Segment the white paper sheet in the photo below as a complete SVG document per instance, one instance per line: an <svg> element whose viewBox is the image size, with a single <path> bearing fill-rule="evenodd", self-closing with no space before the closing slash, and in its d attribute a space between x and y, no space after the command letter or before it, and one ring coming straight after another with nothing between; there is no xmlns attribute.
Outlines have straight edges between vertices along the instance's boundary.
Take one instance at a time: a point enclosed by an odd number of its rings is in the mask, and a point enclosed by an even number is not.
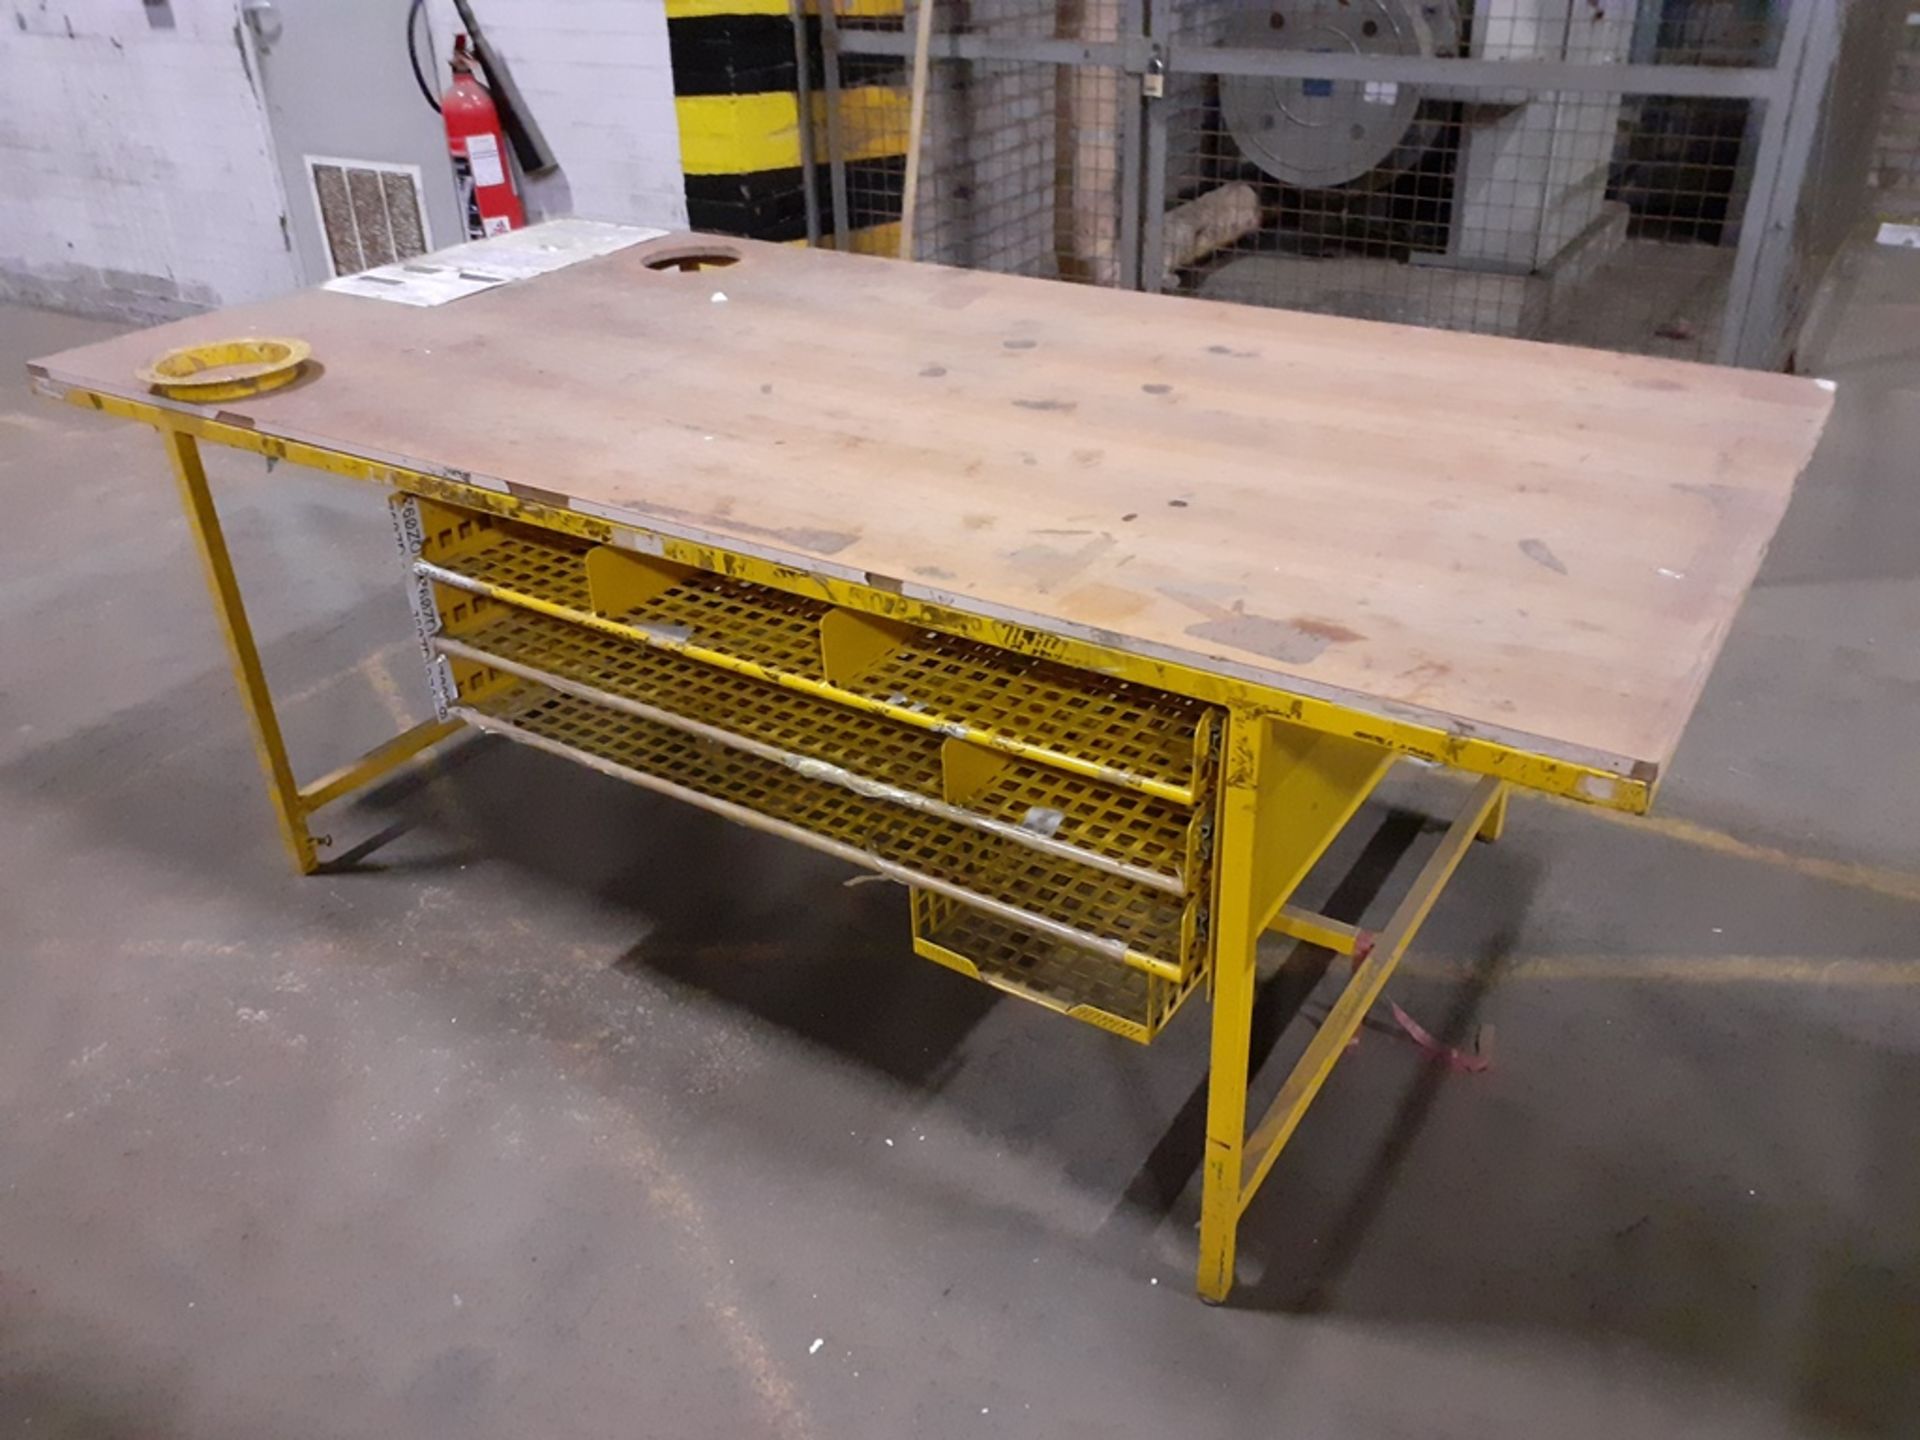
<svg viewBox="0 0 1920 1440"><path fill-rule="evenodd" d="M468 242L415 259L382 266L327 282L323 289L414 306L436 306L504 284L530 278L664 235L666 230L567 218L548 221L497 237Z"/></svg>

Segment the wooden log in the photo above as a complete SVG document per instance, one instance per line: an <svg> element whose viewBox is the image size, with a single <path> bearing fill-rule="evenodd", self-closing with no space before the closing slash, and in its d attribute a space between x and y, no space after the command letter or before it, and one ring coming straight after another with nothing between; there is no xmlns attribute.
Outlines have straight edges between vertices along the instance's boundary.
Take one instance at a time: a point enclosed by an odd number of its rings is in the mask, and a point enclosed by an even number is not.
<svg viewBox="0 0 1920 1440"><path fill-rule="evenodd" d="M1256 188L1247 182L1235 182L1204 193L1168 211L1163 220L1163 289L1170 284L1174 270L1192 264L1257 229L1261 222L1261 209Z"/></svg>

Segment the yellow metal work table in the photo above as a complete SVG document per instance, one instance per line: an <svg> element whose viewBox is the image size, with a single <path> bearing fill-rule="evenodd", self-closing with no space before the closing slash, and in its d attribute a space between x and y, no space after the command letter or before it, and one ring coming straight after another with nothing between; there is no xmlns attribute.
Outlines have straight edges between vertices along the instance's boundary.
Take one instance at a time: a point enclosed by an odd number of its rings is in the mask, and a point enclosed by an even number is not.
<svg viewBox="0 0 1920 1440"><path fill-rule="evenodd" d="M705 237L669 235L433 306L317 290L118 338L34 363L41 390L160 431L205 564L285 839L301 871L319 865L308 817L465 726L475 726L826 850L908 886L914 950L959 972L1144 1043L1199 989L1212 998L1212 1039L1198 1290L1216 1301L1230 1291L1238 1220L1475 837L1495 838L1512 785L1629 811L1645 810L1826 417L1832 387L1790 378L1042 282ZM288 759L197 449L205 441L388 487L436 716L332 775L301 784ZM1409 755L1478 777L1442 840L1383 929L1372 933L1294 907L1294 890L1396 760ZM1264 1114L1248 1125L1248 1064L1257 939L1271 929L1352 957L1352 977ZM166 350L269 336L245 356L312 356L291 382L251 391L246 379L182 400L134 378Z"/></svg>

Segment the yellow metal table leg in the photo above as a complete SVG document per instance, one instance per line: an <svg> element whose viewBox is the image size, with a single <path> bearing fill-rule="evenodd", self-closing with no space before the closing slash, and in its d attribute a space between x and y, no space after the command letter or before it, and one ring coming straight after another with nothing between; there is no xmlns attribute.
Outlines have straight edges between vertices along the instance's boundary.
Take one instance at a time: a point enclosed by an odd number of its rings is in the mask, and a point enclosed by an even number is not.
<svg viewBox="0 0 1920 1440"><path fill-rule="evenodd" d="M1215 842L1215 894L1213 908L1212 1020L1197 1289L1202 1298L1216 1303L1226 1298L1233 1281L1256 974L1256 949L1261 927L1255 915L1254 857L1259 801L1259 780L1266 756L1268 723L1258 715L1235 711L1229 718Z"/></svg>
<svg viewBox="0 0 1920 1440"><path fill-rule="evenodd" d="M295 777L193 432L184 428L160 427L206 577L283 839L299 872L312 873L320 863L306 817L321 808L374 783L434 745L465 728L458 719L431 719L421 722L356 759L302 787Z"/></svg>
<svg viewBox="0 0 1920 1440"><path fill-rule="evenodd" d="M1477 833L1477 838L1490 843L1498 840L1503 832L1507 817L1510 787L1502 787L1488 812Z"/></svg>
<svg viewBox="0 0 1920 1440"><path fill-rule="evenodd" d="M162 433L221 626L236 681L249 720L258 757L268 783L282 837L298 870L311 873L319 864L299 790L289 759L195 439L182 431L167 430Z"/></svg>
<svg viewBox="0 0 1920 1440"><path fill-rule="evenodd" d="M1493 777L1480 780L1383 930L1351 951L1360 963L1251 1135L1247 1137L1235 1205L1236 1217L1250 1202L1359 1027L1477 834L1483 834L1491 816L1506 797L1507 786ZM1324 922L1322 917L1302 916L1289 922L1298 926L1301 920Z"/></svg>
<svg viewBox="0 0 1920 1440"><path fill-rule="evenodd" d="M1212 1036L1197 1289L1205 1300L1222 1301L1232 1287L1237 1223L1241 1214L1252 1015L1255 995L1257 943L1289 896L1391 766L1395 757L1378 746L1306 730L1256 711L1233 711L1229 717L1216 833Z"/></svg>

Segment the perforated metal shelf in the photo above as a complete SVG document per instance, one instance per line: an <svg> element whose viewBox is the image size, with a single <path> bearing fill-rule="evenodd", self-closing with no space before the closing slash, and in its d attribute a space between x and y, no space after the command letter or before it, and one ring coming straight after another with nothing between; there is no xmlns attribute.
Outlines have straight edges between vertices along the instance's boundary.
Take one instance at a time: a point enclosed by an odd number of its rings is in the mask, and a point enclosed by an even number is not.
<svg viewBox="0 0 1920 1440"><path fill-rule="evenodd" d="M915 951L924 957L1059 1012L1145 1044L1151 1040L1198 985L1198 973L1182 984L1114 965L1087 951L1052 937L1027 930L943 896L915 890L911 904Z"/></svg>
<svg viewBox="0 0 1920 1440"><path fill-rule="evenodd" d="M423 547L421 559L438 568L444 587L490 588L505 602L559 607L586 624L617 622L635 641L669 648L700 661L742 668L822 694L858 696L865 705L913 724L1008 749L1038 763L1109 778L1118 785L1147 786L1164 798L1192 804L1205 758L1197 738L1210 723L1210 709L1198 702L931 631L911 631L899 645L835 687L824 680L819 624L833 606L713 572L695 571L645 604L614 617L595 617L588 593L585 543L528 527L495 521L458 545ZM447 607L450 627L461 629L480 608L454 599Z"/></svg>
<svg viewBox="0 0 1920 1440"><path fill-rule="evenodd" d="M1195 737L1207 707L1167 693L1143 690L1120 681L933 632L920 633L843 684L849 691L879 699L902 696L998 733L1032 737L1046 749L1085 756L1108 769L1191 786L1196 765Z"/></svg>
<svg viewBox="0 0 1920 1440"><path fill-rule="evenodd" d="M1036 811L1057 813L1061 818L1056 835L1079 848L1178 881L1184 890L1195 892L1201 888L1203 864L1196 853L1195 817L1181 806L1137 790L1126 789L1017 759L984 792L968 799L967 808L1012 825L1031 824Z"/></svg>
<svg viewBox="0 0 1920 1440"><path fill-rule="evenodd" d="M696 639L700 647L746 662L822 681L818 621L832 606L710 572L697 571L645 605L613 618L662 636L683 635ZM443 560L423 551L423 558L482 584L580 612L584 616L592 611L584 558L590 547L556 534L547 542L538 531L499 529L499 538L492 545Z"/></svg>
<svg viewBox="0 0 1920 1440"><path fill-rule="evenodd" d="M1014 923L1086 948L1104 965L1185 972L1184 960L1203 947L1192 944L1194 906L1139 885L1040 853L941 817L895 807L846 789L804 782L787 766L534 684L521 682L462 701L461 712L481 726L568 756L613 774L714 808L875 867L907 883L956 893Z"/></svg>
<svg viewBox="0 0 1920 1440"><path fill-rule="evenodd" d="M471 662L503 666L526 679L556 681L625 701L676 717L726 743L729 738L843 773L812 776L840 783L886 787L966 822L998 825L1018 843L1130 874L1163 888L1182 889L1201 867L1188 861L1190 812L1167 800L1009 757L987 786L960 806L945 803L940 735L873 714L533 612L495 605L454 641L437 641L442 651Z"/></svg>
<svg viewBox="0 0 1920 1440"><path fill-rule="evenodd" d="M457 571L485 585L501 587L584 612L591 606L583 560L590 545L556 533L551 535L505 522L492 524L492 542L451 553L423 547L422 559Z"/></svg>

